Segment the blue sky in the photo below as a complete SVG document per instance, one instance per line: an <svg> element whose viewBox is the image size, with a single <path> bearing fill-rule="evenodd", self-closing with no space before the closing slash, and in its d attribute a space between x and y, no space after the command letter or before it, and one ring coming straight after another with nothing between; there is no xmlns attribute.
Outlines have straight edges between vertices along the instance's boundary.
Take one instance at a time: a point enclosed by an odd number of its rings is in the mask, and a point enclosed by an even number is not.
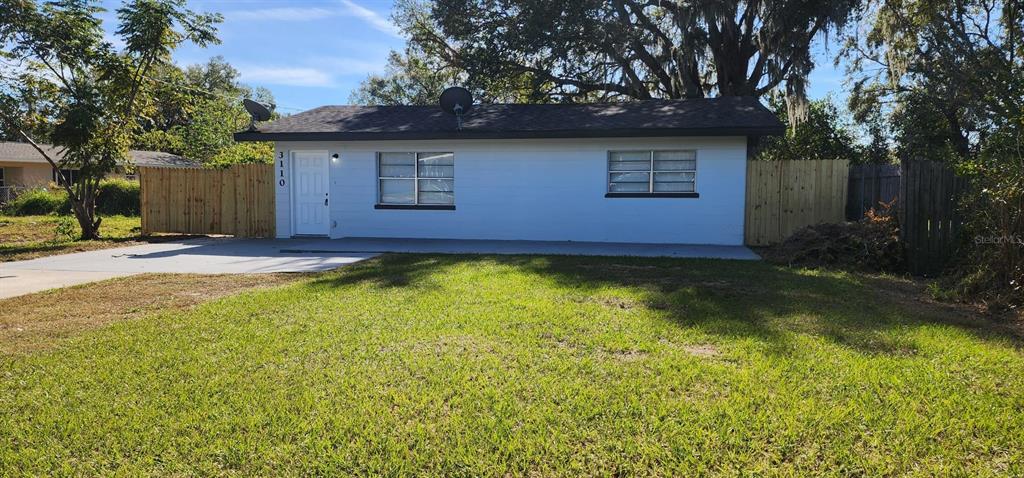
<svg viewBox="0 0 1024 478"><path fill-rule="evenodd" d="M241 72L242 81L250 85L267 87L274 93L280 113L292 113L326 104L346 104L350 93L369 74L383 72L389 50L402 48L404 40L389 20L393 4L392 0L190 0L192 10L221 12L226 19L219 27L220 44L203 49L188 44L175 53L175 61L183 66L207 61L211 56L220 55ZM832 65L831 58L818 46L818 67L812 75L810 95L819 99L835 89L838 100L846 97L840 93L842 76ZM108 30L114 29L114 11L120 4L120 0L106 0L102 3L109 10L104 19ZM834 55L834 48L828 53Z"/></svg>

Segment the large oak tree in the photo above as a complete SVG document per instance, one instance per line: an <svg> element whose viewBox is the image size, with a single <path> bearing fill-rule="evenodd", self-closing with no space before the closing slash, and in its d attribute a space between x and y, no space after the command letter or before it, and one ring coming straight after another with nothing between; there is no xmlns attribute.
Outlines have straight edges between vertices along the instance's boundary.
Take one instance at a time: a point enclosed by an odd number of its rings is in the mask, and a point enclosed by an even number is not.
<svg viewBox="0 0 1024 478"><path fill-rule="evenodd" d="M478 90L506 89L506 95L532 102L557 101L608 101L631 99L704 97L709 96L760 96L781 88L802 106L809 73L813 67L812 42L845 25L859 0L821 0L735 1L709 0L582 0L569 2L554 0L437 0L431 4L407 3L395 18L409 36L415 51L461 73L466 84Z"/></svg>

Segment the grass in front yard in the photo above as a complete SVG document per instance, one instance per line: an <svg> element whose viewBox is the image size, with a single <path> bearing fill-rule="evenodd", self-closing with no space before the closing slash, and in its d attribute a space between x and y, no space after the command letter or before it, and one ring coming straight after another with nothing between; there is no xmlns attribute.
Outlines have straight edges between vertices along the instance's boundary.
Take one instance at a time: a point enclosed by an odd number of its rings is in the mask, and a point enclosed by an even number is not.
<svg viewBox="0 0 1024 478"><path fill-rule="evenodd" d="M73 216L64 216L65 220L70 220L74 237L58 235L58 223L62 220L62 216L49 215L39 216L8 216L0 215L0 262L22 260L51 255L124 246L140 239L141 222L139 217L121 216L109 216L103 217L100 230L103 239L96 241L84 241L76 239L80 232L78 225Z"/></svg>
<svg viewBox="0 0 1024 478"><path fill-rule="evenodd" d="M759 474L902 475L1021 475L1024 471L1024 361L1018 339L954 310L907 298L901 282L840 273L800 272L755 262L547 257L473 257L404 255L386 256L282 287L242 293L183 311L173 310L79 334L52 350L0 357L0 474L317 475L622 475L667 476Z"/></svg>
<svg viewBox="0 0 1024 478"><path fill-rule="evenodd" d="M305 277L300 274L235 274L213 275L185 274L144 274L66 288L54 289L37 293L0 300L0 353L26 353L50 348L63 339L118 321L134 319L159 311L166 313L182 310L213 299L251 289L278 285Z"/></svg>

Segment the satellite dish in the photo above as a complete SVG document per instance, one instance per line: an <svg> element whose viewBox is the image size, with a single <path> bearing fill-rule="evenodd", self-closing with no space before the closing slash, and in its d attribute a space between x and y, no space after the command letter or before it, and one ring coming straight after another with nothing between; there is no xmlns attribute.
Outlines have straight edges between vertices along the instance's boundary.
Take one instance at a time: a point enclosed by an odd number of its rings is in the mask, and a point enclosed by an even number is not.
<svg viewBox="0 0 1024 478"><path fill-rule="evenodd" d="M242 100L244 107L250 115L252 120L249 127L249 130L254 130L256 122L267 121L271 119L271 111L265 106L255 101L246 98Z"/></svg>
<svg viewBox="0 0 1024 478"><path fill-rule="evenodd" d="M458 124L458 129L462 131L462 116L471 110L473 101L472 95L467 89L460 87L449 87L443 91L439 99L440 106L443 111L456 116Z"/></svg>

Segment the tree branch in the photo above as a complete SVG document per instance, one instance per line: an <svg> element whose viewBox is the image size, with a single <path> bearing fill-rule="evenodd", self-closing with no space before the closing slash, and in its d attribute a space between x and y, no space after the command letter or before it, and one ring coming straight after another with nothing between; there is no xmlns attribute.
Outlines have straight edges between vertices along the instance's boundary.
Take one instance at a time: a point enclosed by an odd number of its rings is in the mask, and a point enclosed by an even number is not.
<svg viewBox="0 0 1024 478"><path fill-rule="evenodd" d="M619 22L623 25L625 33L630 36L630 42L634 50L643 64L657 77L665 89L671 93L673 90L672 78L664 69L661 62L654 57L639 40L629 33L633 24L622 0L615 0L614 3L619 15ZM638 86L643 86L638 77L636 79ZM630 73L635 77L636 73L628 70L627 74ZM645 97L650 98L649 92L645 92Z"/></svg>
<svg viewBox="0 0 1024 478"><path fill-rule="evenodd" d="M65 177L61 171L57 161L56 161L31 138L24 130L19 127L18 122L4 111L0 108L0 115L12 128L16 130L18 134L30 144L51 166L57 175L61 180L59 182L68 193L73 202L79 199L70 186L69 178Z"/></svg>

